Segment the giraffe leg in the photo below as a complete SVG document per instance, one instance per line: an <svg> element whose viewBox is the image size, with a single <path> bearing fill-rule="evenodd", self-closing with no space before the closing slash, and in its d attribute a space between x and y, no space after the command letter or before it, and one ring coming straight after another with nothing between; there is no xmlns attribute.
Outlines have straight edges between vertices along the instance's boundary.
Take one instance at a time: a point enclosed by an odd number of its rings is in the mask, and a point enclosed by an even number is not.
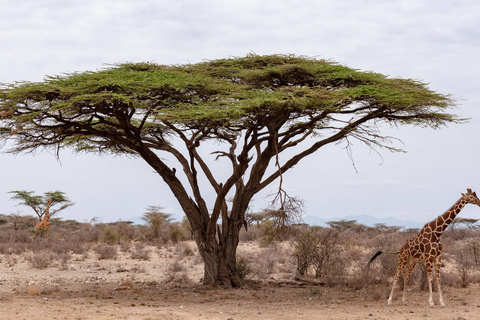
<svg viewBox="0 0 480 320"><path fill-rule="evenodd" d="M434 308L433 295L433 291L432 287L433 283L434 263L434 261L428 260L426 263L428 278L429 294L429 303L430 307Z"/></svg>
<svg viewBox="0 0 480 320"><path fill-rule="evenodd" d="M440 277L441 259L441 255L440 255L436 257L435 276L437 287L439 298L439 302L442 308L446 307L445 306L445 304L443 300L441 284Z"/></svg>
<svg viewBox="0 0 480 320"><path fill-rule="evenodd" d="M392 288L390 295L388 299L388 305L390 305L392 304L394 292L396 288L398 281L407 262L408 261L406 257L399 257L397 269L396 273L394 277Z"/></svg>
<svg viewBox="0 0 480 320"><path fill-rule="evenodd" d="M405 304L403 305L407 305L406 300L406 293L407 289L408 281L414 268L416 264L417 263L410 260L409 260L407 264L405 273L404 274L404 287L403 291L402 302Z"/></svg>

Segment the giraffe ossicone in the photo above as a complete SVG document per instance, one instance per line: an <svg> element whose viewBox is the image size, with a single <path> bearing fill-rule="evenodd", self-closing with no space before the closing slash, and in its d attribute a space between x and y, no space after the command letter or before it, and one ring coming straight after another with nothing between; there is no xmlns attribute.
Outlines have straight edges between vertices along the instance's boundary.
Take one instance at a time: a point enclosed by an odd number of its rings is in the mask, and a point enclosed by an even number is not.
<svg viewBox="0 0 480 320"><path fill-rule="evenodd" d="M471 189L467 189L467 193L462 193L462 197L446 212L424 226L416 236L407 240L398 252L387 252L385 253L399 254L397 269L394 278L391 292L388 301L388 305L392 304L394 294L399 278L405 268L404 281L404 286L402 300L406 305L406 289L409 278L415 266L419 262L424 262L427 268L429 292L429 303L432 308L434 306L432 289L433 281L433 277L435 277L439 298L439 302L442 307L446 307L443 299L440 281L440 273L442 245L439 238L448 226L468 203L475 204L480 206L480 200L475 193ZM369 266L378 256L385 252L379 251L370 259Z"/></svg>

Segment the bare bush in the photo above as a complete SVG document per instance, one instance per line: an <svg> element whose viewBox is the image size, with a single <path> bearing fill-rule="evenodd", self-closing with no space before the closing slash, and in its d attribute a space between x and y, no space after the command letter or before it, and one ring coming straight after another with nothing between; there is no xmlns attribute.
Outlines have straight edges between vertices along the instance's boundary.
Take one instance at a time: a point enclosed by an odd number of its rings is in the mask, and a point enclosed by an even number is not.
<svg viewBox="0 0 480 320"><path fill-rule="evenodd" d="M47 268L51 264L54 259L54 254L50 253L51 252L39 251L41 252L36 252L32 253L29 259L30 262L33 267L38 269L42 269Z"/></svg>
<svg viewBox="0 0 480 320"><path fill-rule="evenodd" d="M470 250L466 245L457 249L455 253L455 258L457 269L457 271L461 281L460 284L462 288L466 288L470 284L472 271L475 263Z"/></svg>
<svg viewBox="0 0 480 320"><path fill-rule="evenodd" d="M57 257L58 258L60 262L59 266L59 270L67 270L68 268L68 262L69 262L71 258L71 254L67 252L63 252L58 254Z"/></svg>
<svg viewBox="0 0 480 320"><path fill-rule="evenodd" d="M184 242L179 242L181 243L177 243L174 247L175 252L182 258L189 256L193 256L195 255L195 251L189 244Z"/></svg>
<svg viewBox="0 0 480 320"><path fill-rule="evenodd" d="M186 266L183 263L181 259L176 259L170 263L167 267L167 269L165 283L183 284L187 283L191 283L191 280L189 279Z"/></svg>
<svg viewBox="0 0 480 320"><path fill-rule="evenodd" d="M328 228L305 228L295 237L294 244L295 250L294 255L297 265L297 271L300 276L304 275L308 272L309 268L313 268L315 277L332 280L333 278L342 276L344 265L340 255L343 249L339 242L339 231Z"/></svg>
<svg viewBox="0 0 480 320"><path fill-rule="evenodd" d="M137 243L132 251L131 250L130 257L133 259L143 260L147 261L150 260L150 252L145 246L145 244L141 243Z"/></svg>
<svg viewBox="0 0 480 320"><path fill-rule="evenodd" d="M315 271L315 277L320 278L330 278L342 276L344 268L343 261L340 256L342 250L339 244L339 234L337 231L330 229L320 229L315 233L318 240L317 244L316 253L311 261Z"/></svg>
<svg viewBox="0 0 480 320"><path fill-rule="evenodd" d="M117 257L117 252L116 247L111 245L105 244L99 244L93 248L94 252L96 253L99 260L111 259L115 260Z"/></svg>
<svg viewBox="0 0 480 320"><path fill-rule="evenodd" d="M264 235L264 231L260 226L256 225L251 225L246 228L242 228L239 235L241 243L242 242L248 242L257 241Z"/></svg>
<svg viewBox="0 0 480 320"><path fill-rule="evenodd" d="M86 252L90 249L90 245L86 242L78 241L76 237L71 236L66 238L57 238L51 237L47 244L49 250L58 254L71 253L82 254Z"/></svg>
<svg viewBox="0 0 480 320"><path fill-rule="evenodd" d="M181 259L176 259L170 263L167 268L168 271L171 272L175 273L178 272L186 271L186 267L185 266L182 262Z"/></svg>
<svg viewBox="0 0 480 320"><path fill-rule="evenodd" d="M315 233L312 228L304 228L296 237L294 241L295 252L293 254L294 258L295 256L297 271L298 275L302 276L306 274L316 254L317 244L318 240L315 235Z"/></svg>

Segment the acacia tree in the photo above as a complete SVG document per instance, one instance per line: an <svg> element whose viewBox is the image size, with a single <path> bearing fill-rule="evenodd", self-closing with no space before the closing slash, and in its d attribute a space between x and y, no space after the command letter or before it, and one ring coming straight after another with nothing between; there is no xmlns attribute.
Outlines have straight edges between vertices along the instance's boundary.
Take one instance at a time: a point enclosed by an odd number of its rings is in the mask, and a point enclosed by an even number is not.
<svg viewBox="0 0 480 320"><path fill-rule="evenodd" d="M125 63L94 72L75 73L50 77L39 83L22 82L4 86L0 94L0 140L12 139L10 152L19 153L45 148L59 149L70 148L79 152L126 154L141 157L157 172L176 197L191 225L193 235L205 265L204 284L239 285L240 281L235 256L241 230L251 198L307 157L328 144L357 139L371 147L398 151L391 138L380 133L379 124L428 126L434 128L462 120L447 112L454 103L450 97L429 90L424 83L408 79L390 78L377 73L360 71L328 61L293 55L275 55L265 56L249 55L245 57L216 60L186 65L161 65L150 63ZM280 186L276 210L287 211L289 199ZM208 159L213 158L228 164L228 173L219 165L212 166ZM206 154L204 148L212 140L217 142L215 152ZM209 189L214 191L215 197L210 204L204 196ZM289 155L283 162L280 158L287 150Z"/></svg>
<svg viewBox="0 0 480 320"><path fill-rule="evenodd" d="M141 219L144 220L148 226L151 233L149 236L152 239L156 239L160 238L162 231L162 227L167 224L171 222L172 219L170 214L164 212L164 208L160 206L149 206L146 210Z"/></svg>
<svg viewBox="0 0 480 320"><path fill-rule="evenodd" d="M8 192L14 194L11 198L11 200L16 200L20 201L19 205L23 205L32 208L38 217L39 221L41 221L46 211L49 198L51 202L49 210L49 215L52 216L58 212L63 210L75 204L69 200L66 196L64 192L57 190L58 191L45 192L43 196L34 194L34 191L17 190Z"/></svg>

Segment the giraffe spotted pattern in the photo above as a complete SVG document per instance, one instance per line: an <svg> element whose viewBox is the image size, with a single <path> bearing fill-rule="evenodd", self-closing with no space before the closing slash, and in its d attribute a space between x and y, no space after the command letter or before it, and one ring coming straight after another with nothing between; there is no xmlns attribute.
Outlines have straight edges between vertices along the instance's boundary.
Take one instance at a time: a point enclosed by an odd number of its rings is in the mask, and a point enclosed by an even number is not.
<svg viewBox="0 0 480 320"><path fill-rule="evenodd" d="M394 254L399 254L397 269L394 277L392 289L388 301L388 305L392 304L394 294L399 278L405 269L404 280L404 286L402 300L406 305L406 290L408 281L415 266L418 262L424 262L427 268L429 291L429 303L432 308L434 305L432 287L434 276L437 286L440 306L445 307L442 294L440 279L441 258L442 246L440 239L442 234L448 226L468 203L475 204L480 206L480 201L475 192L472 192L471 189L467 189L467 193L462 193L462 197L448 210L434 220L426 224L415 237L408 239L398 252L387 252ZM369 264L384 252L379 251L371 258Z"/></svg>
<svg viewBox="0 0 480 320"><path fill-rule="evenodd" d="M51 204L51 200L49 199L48 198L47 205L43 219L39 222L36 225L34 231L43 230L44 232L48 232L50 225L49 219L50 219L49 209Z"/></svg>

